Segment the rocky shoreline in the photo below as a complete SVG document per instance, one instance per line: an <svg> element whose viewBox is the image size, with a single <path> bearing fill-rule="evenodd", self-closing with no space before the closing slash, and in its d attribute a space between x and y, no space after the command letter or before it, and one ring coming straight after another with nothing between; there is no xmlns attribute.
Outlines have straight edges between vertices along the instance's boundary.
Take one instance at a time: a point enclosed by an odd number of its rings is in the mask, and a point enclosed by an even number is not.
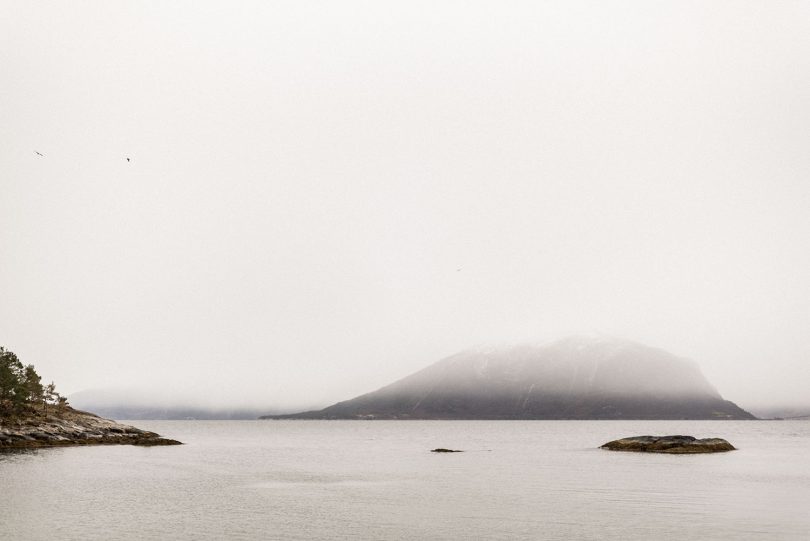
<svg viewBox="0 0 810 541"><path fill-rule="evenodd" d="M0 418L0 450L82 445L128 445L149 446L178 445L182 442L161 437L156 433L142 430L132 426L126 425L67 407L57 409L52 407L51 411L30 413L12 418Z"/></svg>

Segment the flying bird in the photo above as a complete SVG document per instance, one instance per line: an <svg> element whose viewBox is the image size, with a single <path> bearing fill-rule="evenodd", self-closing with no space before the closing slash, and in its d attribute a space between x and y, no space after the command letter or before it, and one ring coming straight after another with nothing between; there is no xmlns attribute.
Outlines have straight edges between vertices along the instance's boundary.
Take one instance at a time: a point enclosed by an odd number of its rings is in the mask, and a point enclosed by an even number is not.
<svg viewBox="0 0 810 541"><path fill-rule="evenodd" d="M126 158L127 162L130 162L130 158L128 157Z"/></svg>
<svg viewBox="0 0 810 541"><path fill-rule="evenodd" d="M44 155L38 151L35 150L34 152L39 156L44 157Z"/></svg>

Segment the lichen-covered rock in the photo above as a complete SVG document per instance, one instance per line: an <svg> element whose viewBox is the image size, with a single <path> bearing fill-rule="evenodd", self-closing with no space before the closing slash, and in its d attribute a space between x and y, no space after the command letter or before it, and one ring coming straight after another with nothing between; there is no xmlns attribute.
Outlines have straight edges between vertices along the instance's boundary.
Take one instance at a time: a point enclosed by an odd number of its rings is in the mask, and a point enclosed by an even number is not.
<svg viewBox="0 0 810 541"><path fill-rule="evenodd" d="M12 418L0 418L0 450L5 449L47 447L77 445L125 444L143 446L176 445L182 443L175 440L162 438L157 434L102 418L90 413L75 410L69 407L63 407L46 412L31 412Z"/></svg>
<svg viewBox="0 0 810 541"><path fill-rule="evenodd" d="M673 435L671 436L638 436L619 439L603 444L600 448L609 450L624 451L681 454L689 454L723 452L735 450L735 447L725 440L720 438L714 438L698 439L691 436Z"/></svg>

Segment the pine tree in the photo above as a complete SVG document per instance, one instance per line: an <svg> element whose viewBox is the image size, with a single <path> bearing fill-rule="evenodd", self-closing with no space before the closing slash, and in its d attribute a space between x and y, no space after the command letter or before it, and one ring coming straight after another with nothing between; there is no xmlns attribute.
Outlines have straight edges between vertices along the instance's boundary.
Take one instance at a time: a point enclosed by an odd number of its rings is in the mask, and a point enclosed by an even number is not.
<svg viewBox="0 0 810 541"><path fill-rule="evenodd" d="M24 365L14 353L0 346L0 415L12 415L41 404L45 411L48 404L54 404L62 408L67 405L67 401L57 393L53 382L46 386L42 385L41 378L32 364Z"/></svg>
<svg viewBox="0 0 810 541"><path fill-rule="evenodd" d="M12 352L0 346L0 410L18 410L26 403L25 374L25 369L16 355Z"/></svg>
<svg viewBox="0 0 810 541"><path fill-rule="evenodd" d="M55 385L52 381L44 387L44 404L56 404L58 400L59 396L55 389Z"/></svg>
<svg viewBox="0 0 810 541"><path fill-rule="evenodd" d="M33 365L30 364L25 367L24 380L24 385L26 392L26 398L30 403L35 404L44 403L44 388L41 382L41 378L36 371Z"/></svg>

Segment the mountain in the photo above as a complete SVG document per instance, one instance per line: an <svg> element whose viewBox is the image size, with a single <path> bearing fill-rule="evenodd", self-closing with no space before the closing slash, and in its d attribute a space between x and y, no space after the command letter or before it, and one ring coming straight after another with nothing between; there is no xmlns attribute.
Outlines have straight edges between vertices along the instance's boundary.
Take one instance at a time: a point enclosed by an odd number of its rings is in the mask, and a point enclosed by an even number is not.
<svg viewBox="0 0 810 541"><path fill-rule="evenodd" d="M319 410L287 415L269 415L261 418L289 419L754 419L753 415L724 399L706 379L693 361L677 357L665 351L634 342L612 338L576 336L541 345L526 344L507 347L477 348L458 353L376 391Z"/></svg>
<svg viewBox="0 0 810 541"><path fill-rule="evenodd" d="M118 406L103 406L86 408L83 404L82 409L91 409L102 417L110 419L134 421L135 420L254 420L260 413L266 413L267 410L247 409L224 409L189 407L178 406L174 407L163 406L155 407L123 404Z"/></svg>
<svg viewBox="0 0 810 541"><path fill-rule="evenodd" d="M764 419L797 420L806 421L810 421L810 405L792 404L794 405L758 405L751 408L752 413L758 417Z"/></svg>

